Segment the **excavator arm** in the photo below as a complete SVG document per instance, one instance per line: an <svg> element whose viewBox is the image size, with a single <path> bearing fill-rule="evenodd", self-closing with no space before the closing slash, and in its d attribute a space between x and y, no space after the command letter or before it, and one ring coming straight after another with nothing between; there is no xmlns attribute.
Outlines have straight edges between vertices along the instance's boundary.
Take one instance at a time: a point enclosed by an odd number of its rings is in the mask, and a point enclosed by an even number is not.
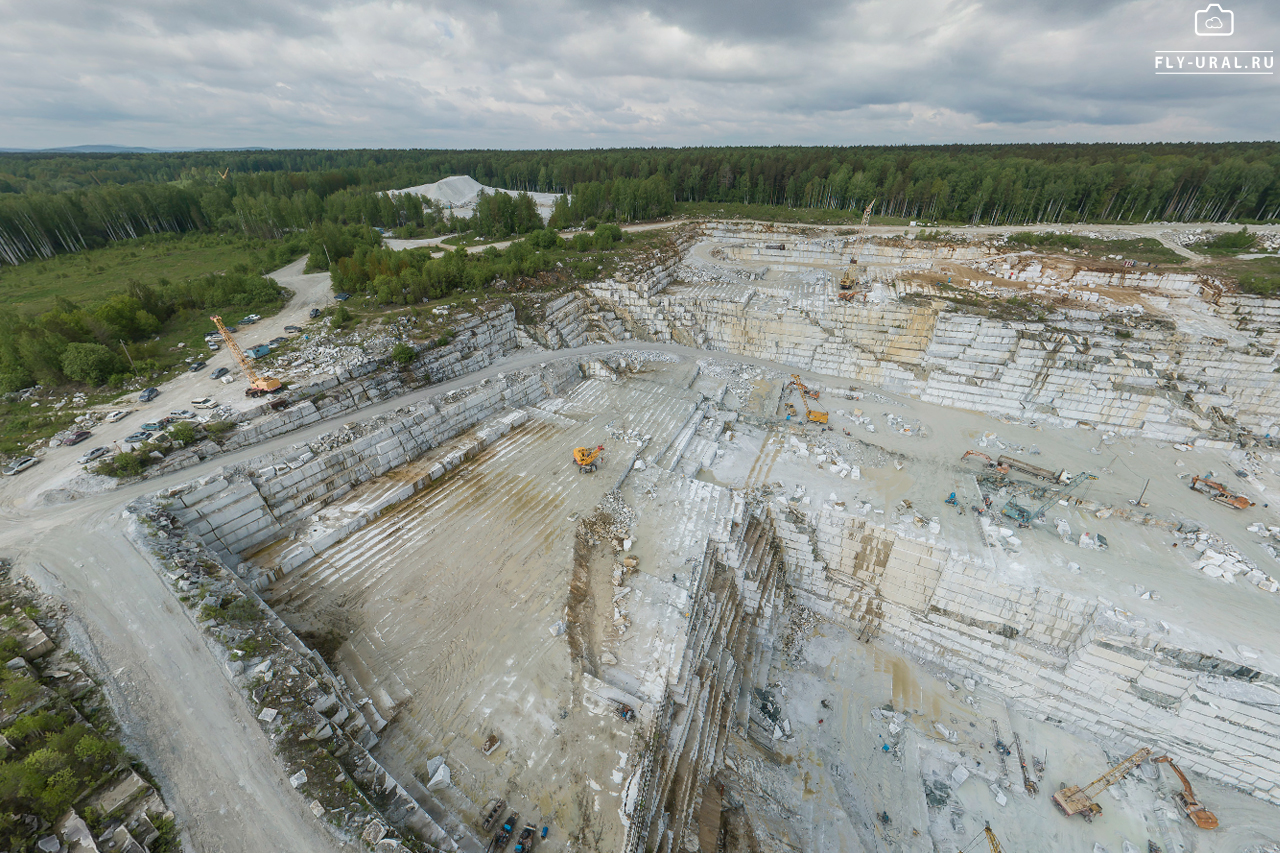
<svg viewBox="0 0 1280 853"><path fill-rule="evenodd" d="M1220 824L1215 815L1198 802L1194 794L1191 784L1185 775L1169 756L1161 756L1153 759L1153 763L1166 763L1175 773L1183 785L1183 792L1175 796L1190 819L1201 829L1214 829Z"/></svg>

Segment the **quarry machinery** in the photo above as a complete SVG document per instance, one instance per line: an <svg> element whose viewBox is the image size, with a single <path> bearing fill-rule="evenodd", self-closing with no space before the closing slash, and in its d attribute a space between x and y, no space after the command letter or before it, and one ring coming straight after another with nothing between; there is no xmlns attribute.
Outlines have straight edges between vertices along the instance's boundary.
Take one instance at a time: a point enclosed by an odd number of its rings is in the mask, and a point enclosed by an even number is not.
<svg viewBox="0 0 1280 853"><path fill-rule="evenodd" d="M528 853L532 849L534 838L538 828L531 823L526 823L520 834L514 849L514 853Z"/></svg>
<svg viewBox="0 0 1280 853"><path fill-rule="evenodd" d="M579 468L581 473L589 473L593 472L597 469L598 465L597 461L604 449L604 445L600 445L594 448L580 447L573 449L573 461Z"/></svg>
<svg viewBox="0 0 1280 853"><path fill-rule="evenodd" d="M1052 495L1042 504L1034 510L1028 509L1018 504L1015 497L1011 497L1002 510L1002 514L1012 519L1023 527L1027 527L1034 521L1042 520L1048 508L1065 497L1073 490L1083 483L1098 478L1088 472L1082 472L1078 475L1072 476L1063 472L1066 477L1067 487L1061 491Z"/></svg>
<svg viewBox="0 0 1280 853"><path fill-rule="evenodd" d="M1102 806L1093 799L1107 788L1121 779L1145 760L1151 756L1151 750L1144 747L1107 771L1085 787L1073 786L1065 787L1053 795L1053 800L1066 817L1080 814L1090 821L1096 815L1102 813Z"/></svg>
<svg viewBox="0 0 1280 853"><path fill-rule="evenodd" d="M1000 455L997 461L997 466L1003 466L1055 483L1065 484L1071 482L1071 474L1064 469L1056 472L1031 464L1010 456Z"/></svg>
<svg viewBox="0 0 1280 853"><path fill-rule="evenodd" d="M1187 778L1168 755L1154 758L1152 763L1167 763L1178 777L1183 786L1183 791L1174 793L1174 798L1190 819L1201 829L1210 830L1218 827L1219 822L1215 815L1198 802Z"/></svg>
<svg viewBox="0 0 1280 853"><path fill-rule="evenodd" d="M806 412L807 421L823 424L828 423L829 417L828 412L812 409L808 402L808 398L819 399L819 392L811 389L801 381L799 375L793 374L789 386L795 386L800 393L800 398Z"/></svg>
<svg viewBox="0 0 1280 853"><path fill-rule="evenodd" d="M968 460L971 457L980 459L985 461L988 467L994 468L1000 473L1006 473L1010 470L1008 465L998 464L986 454L975 450L969 450L962 455L961 462Z"/></svg>
<svg viewBox="0 0 1280 853"><path fill-rule="evenodd" d="M1205 477L1193 476L1190 488L1208 496L1213 500L1236 509L1243 510L1255 506L1254 502L1243 496L1231 493L1223 484Z"/></svg>
<svg viewBox="0 0 1280 853"><path fill-rule="evenodd" d="M866 207L864 210L860 226L865 227L869 226L873 207L877 199L873 199Z"/></svg>
<svg viewBox="0 0 1280 853"><path fill-rule="evenodd" d="M984 828L984 833L990 849L992 853L1003 853L1002 848L989 824L987 822Z"/></svg>
<svg viewBox="0 0 1280 853"><path fill-rule="evenodd" d="M792 380L790 384L797 388L803 396L807 396L813 399L819 399L821 393L811 389L803 382L798 374L791 374Z"/></svg>
<svg viewBox="0 0 1280 853"><path fill-rule="evenodd" d="M259 376L224 324L220 316L212 316L211 319L222 336L229 350L249 382L249 387L244 394L250 397L259 397L265 394L279 392L283 387L280 380L266 376Z"/></svg>
<svg viewBox="0 0 1280 853"><path fill-rule="evenodd" d="M1034 796L1038 793L1038 785L1032 778L1023 753L1020 737L1017 732L1013 732L1012 736L1015 744L1024 783L1024 787L1029 795Z"/></svg>
<svg viewBox="0 0 1280 853"><path fill-rule="evenodd" d="M499 819L506 807L506 800L500 798L491 800L486 814L482 822L482 827L484 831L489 831Z"/></svg>
<svg viewBox="0 0 1280 853"><path fill-rule="evenodd" d="M518 824L519 816L519 812L512 812L502 824L500 829L493 838L490 845L492 850L501 850L505 848L516 828Z"/></svg>

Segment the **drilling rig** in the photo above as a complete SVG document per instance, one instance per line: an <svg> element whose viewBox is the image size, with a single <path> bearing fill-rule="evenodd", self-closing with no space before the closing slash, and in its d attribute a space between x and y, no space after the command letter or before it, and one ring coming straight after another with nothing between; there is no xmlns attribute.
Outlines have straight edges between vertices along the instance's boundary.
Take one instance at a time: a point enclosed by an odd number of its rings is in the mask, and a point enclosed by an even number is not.
<svg viewBox="0 0 1280 853"><path fill-rule="evenodd" d="M275 394L281 390L282 384L280 380L266 376L259 376L222 321L221 316L212 316L211 319L215 324L233 357L250 383L249 388L244 393L249 397L259 397L269 393Z"/></svg>

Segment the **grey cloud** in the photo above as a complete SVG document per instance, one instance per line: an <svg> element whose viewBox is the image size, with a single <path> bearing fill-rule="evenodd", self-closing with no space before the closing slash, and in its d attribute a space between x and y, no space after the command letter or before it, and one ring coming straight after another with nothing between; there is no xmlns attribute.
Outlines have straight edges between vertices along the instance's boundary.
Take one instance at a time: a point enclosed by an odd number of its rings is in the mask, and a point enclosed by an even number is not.
<svg viewBox="0 0 1280 853"><path fill-rule="evenodd" d="M859 143L1189 138L1224 139L1275 137L1262 104L1274 102L1276 78L1163 78L1152 73L1153 50L1196 47L1189 8L1145 0L1087 0L1067 4L1045 0L932 0L908 4L886 0L816 0L810 3L559 0L533 4L502 0L481 5L332 0L303 4L272 1L49 0L46 4L10 4L0 39L0 146L37 147L103 142L164 147L255 145L319 147L369 146L512 147L678 144ZM1280 10L1263 4L1237 9L1237 46L1280 49Z"/></svg>

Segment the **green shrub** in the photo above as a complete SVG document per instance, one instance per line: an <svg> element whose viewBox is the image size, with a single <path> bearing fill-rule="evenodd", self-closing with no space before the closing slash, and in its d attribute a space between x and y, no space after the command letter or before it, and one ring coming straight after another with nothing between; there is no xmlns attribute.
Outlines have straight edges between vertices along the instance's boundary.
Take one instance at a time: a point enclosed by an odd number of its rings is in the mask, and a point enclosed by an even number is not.
<svg viewBox="0 0 1280 853"><path fill-rule="evenodd" d="M406 365L412 362L416 357L416 352L414 348L403 342L397 342L390 354L391 359L401 365Z"/></svg>
<svg viewBox="0 0 1280 853"><path fill-rule="evenodd" d="M195 441L196 435L194 426L190 422L182 421L173 425L168 431L169 436L175 441L188 445Z"/></svg>

